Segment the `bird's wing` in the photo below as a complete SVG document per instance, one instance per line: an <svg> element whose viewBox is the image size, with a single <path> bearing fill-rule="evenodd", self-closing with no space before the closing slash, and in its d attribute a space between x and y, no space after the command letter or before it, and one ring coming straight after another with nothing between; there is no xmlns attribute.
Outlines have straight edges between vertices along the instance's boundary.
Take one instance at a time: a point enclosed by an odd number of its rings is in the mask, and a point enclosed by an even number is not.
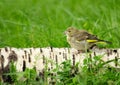
<svg viewBox="0 0 120 85"><path fill-rule="evenodd" d="M97 36L91 34L86 31L82 30L84 31L78 33L77 35L76 33L76 38L75 36L76 40L80 41L83 40L88 40L86 41L93 43L91 42L96 42L100 40L97 38Z"/></svg>

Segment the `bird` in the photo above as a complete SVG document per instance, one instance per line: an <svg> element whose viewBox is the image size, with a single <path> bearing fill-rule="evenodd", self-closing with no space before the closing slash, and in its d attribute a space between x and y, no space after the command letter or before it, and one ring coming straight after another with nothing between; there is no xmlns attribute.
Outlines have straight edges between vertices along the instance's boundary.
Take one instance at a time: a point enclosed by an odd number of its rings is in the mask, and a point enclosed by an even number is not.
<svg viewBox="0 0 120 85"><path fill-rule="evenodd" d="M99 39L97 36L92 34L85 30L81 30L77 29L74 27L68 27L66 31L65 29L65 34L67 37L67 41L72 48L74 48L79 51L85 52L92 48L92 47L96 46L97 43L107 43L111 44L111 42L104 40Z"/></svg>

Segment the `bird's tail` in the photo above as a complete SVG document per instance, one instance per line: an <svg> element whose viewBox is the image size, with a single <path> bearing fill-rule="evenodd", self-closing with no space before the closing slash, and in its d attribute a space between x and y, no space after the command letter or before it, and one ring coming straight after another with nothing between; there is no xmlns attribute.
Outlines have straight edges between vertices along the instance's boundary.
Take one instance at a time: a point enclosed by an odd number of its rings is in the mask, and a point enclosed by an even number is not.
<svg viewBox="0 0 120 85"><path fill-rule="evenodd" d="M112 44L112 42L104 40L97 40L99 41L95 43L103 43Z"/></svg>
<svg viewBox="0 0 120 85"><path fill-rule="evenodd" d="M102 40L87 40L87 42L92 43L104 43L102 44L106 43L111 44L113 43L108 41Z"/></svg>

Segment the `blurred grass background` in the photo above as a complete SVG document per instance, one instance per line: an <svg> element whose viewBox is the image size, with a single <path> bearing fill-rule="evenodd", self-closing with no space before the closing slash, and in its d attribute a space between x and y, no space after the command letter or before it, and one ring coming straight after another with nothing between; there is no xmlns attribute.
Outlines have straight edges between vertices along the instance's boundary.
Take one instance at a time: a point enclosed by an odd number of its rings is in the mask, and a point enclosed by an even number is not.
<svg viewBox="0 0 120 85"><path fill-rule="evenodd" d="M58 47L67 47L68 43L66 42L66 38L64 34L64 32L68 26L73 26L80 29L85 29L92 33L96 35L101 39L107 40L112 42L114 44L112 44L107 47L114 48L119 48L120 46L120 35L119 37L120 29L120 4L119 6L120 1L118 0L68 0L0 0L0 47L10 46L13 47L45 47L49 46Z"/></svg>

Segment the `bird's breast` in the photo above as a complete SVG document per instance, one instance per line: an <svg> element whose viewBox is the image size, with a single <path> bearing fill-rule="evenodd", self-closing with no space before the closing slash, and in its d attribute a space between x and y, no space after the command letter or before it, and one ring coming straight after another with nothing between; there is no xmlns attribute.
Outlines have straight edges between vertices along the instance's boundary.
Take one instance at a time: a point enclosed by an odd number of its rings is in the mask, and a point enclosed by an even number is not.
<svg viewBox="0 0 120 85"><path fill-rule="evenodd" d="M72 37L67 37L67 40L71 47L76 49L79 50L84 50L89 48L89 44L86 40L78 41L76 38Z"/></svg>

